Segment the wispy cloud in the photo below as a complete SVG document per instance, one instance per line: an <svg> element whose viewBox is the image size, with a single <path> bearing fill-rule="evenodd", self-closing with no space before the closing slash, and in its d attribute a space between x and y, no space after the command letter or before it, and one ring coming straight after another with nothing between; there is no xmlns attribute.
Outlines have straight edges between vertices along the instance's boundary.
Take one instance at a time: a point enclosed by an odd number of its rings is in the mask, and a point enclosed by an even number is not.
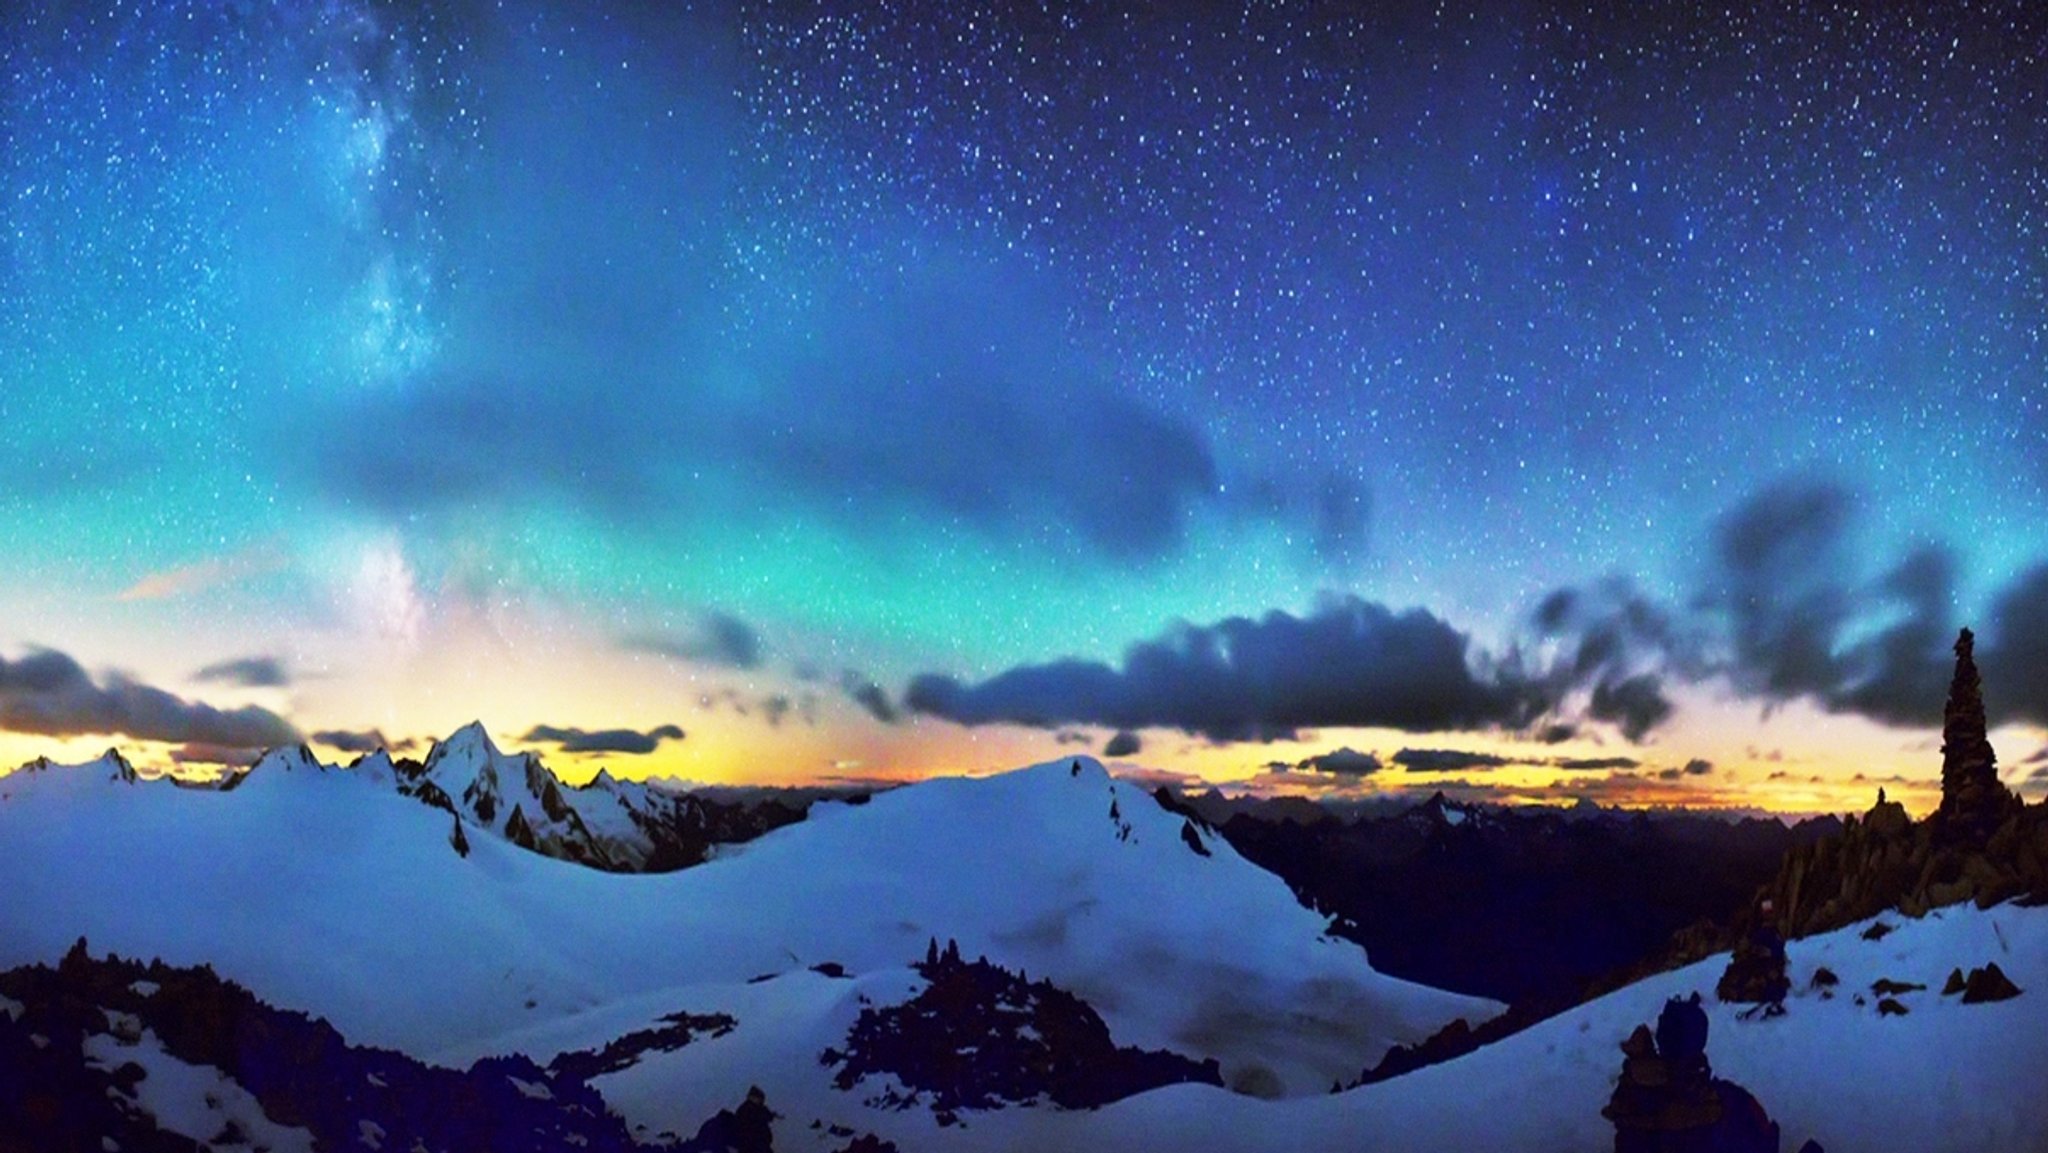
<svg viewBox="0 0 2048 1153"><path fill-rule="evenodd" d="M281 569L287 564L287 558L274 543L265 543L224 556L206 558L187 564L146 574L117 595L116 599L125 602L153 601L183 598Z"/></svg>
<svg viewBox="0 0 2048 1153"><path fill-rule="evenodd" d="M282 687L290 684L290 678L279 658L267 656L254 656L212 663L194 673L194 679L201 682L223 683L246 687Z"/></svg>
<svg viewBox="0 0 2048 1153"><path fill-rule="evenodd" d="M754 669L761 664L764 649L758 632L746 621L732 614L719 611L706 611L699 615L694 629L682 635L649 632L627 637L622 643L626 649L687 661L705 663L741 670Z"/></svg>

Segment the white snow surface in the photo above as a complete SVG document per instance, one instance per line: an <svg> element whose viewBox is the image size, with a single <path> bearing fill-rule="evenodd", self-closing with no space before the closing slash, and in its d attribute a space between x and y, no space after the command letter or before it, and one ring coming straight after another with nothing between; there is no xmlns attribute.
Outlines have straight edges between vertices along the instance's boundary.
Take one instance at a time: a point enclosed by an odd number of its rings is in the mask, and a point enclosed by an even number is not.
<svg viewBox="0 0 2048 1153"><path fill-rule="evenodd" d="M190 1138L219 1153L261 1149L276 1153L313 1153L312 1135L303 1129L273 1123L250 1093L215 1067L189 1064L169 1055L153 1031L144 1031L132 1041L104 1034L87 1037L84 1056L101 1068L113 1069L132 1061L145 1071L135 1088L133 1101L163 1130ZM214 1141L232 1121L246 1139L239 1142Z"/></svg>
<svg viewBox="0 0 2048 1153"><path fill-rule="evenodd" d="M863 805L819 805L811 817L679 874L618 876L533 854L495 838L473 837L467 859L451 849L449 815L396 792L380 774L324 767L291 749L269 755L230 792L182 790L163 782L111 783L88 768L96 787L22 790L0 806L0 966L53 961L82 934L95 951L214 967L273 1003L326 1016L350 1039L456 1065L516 1047L544 1060L563 1047L591 1048L669 1013L748 1010L734 1036L801 1035L808 1053L757 1051L705 1085L729 1108L764 1064L802 1064L822 1084L815 1054L842 1040L855 1012L834 982L803 971L828 960L891 988L915 989L908 967L933 937L1076 992L1101 1012L1117 1042L1219 1059L1226 1079L1311 1095L1375 1062L1392 1042L1419 1040L1453 1018L1486 1019L1499 1006L1379 975L1356 945L1327 936L1327 918L1301 907L1283 883L1205 833L1206 858L1181 842L1181 819L1089 758L1049 763L989 778L936 780L888 792ZM800 973L775 985L804 995L761 995L749 978ZM434 767L460 780L456 748Z"/></svg>
<svg viewBox="0 0 2048 1153"><path fill-rule="evenodd" d="M610 875L477 837L467 859L449 848L447 814L395 793L388 777L305 764L263 765L229 794L135 781L105 760L0 786L0 966L55 959L82 933L95 950L214 967L275 1003L324 1015L351 1038L459 1066L485 1053L590 1050L677 1012L730 1014L733 1032L642 1059L593 1083L641 1135L683 1134L760 1084L778 1114L778 1149L836 1149L845 1143L811 1121L879 1134L912 1153L925 1150L1513 1150L1560 1153L1612 1147L1612 1128L1599 1116L1620 1068L1619 1042L1674 995L1706 994L1714 1070L1748 1088L1782 1126L1787 1153L1811 1136L1834 1153L2044 1153L2048 1136L2048 908L1942 909L1870 942L1861 924L1789 945L1794 993L1786 1017L1746 1021L1711 997L1726 955L1634 984L1455 1061L1340 1095L1319 1092L1372 1062L1390 1039L1416 1039L1457 1015L1478 1021L1496 1006L1389 979L1213 834L1204 859L1180 843L1180 820L1083 757L980 780L940 780L891 791L863 805L820 804L811 817L679 874ZM923 985L910 966L931 936L1074 990L1101 1010L1117 1041L1220 1058L1229 1077L1278 1076L1292 1098L1275 1102L1198 1085L1161 1088L1092 1112L1035 1107L968 1113L965 1124L941 1128L927 1111L870 1109L876 1080L841 1093L817 1060L867 1005L900 1004ZM2008 1002L1970 1006L1938 992L1949 972L1995 961L2024 992ZM1900 996L1908 1016L1879 1017L1869 988L1879 977L1929 986ZM1821 965L1841 977L1831 999L1810 987ZM809 971L826 960L847 966L849 980Z"/></svg>
<svg viewBox="0 0 2048 1153"><path fill-rule="evenodd" d="M1133 1097L1090 1115L1023 1110L990 1115L952 1147L996 1151L1079 1148L1262 1151L1334 1150L1401 1151L1515 1150L1519 1153L1576 1153L1613 1147L1613 1129L1600 1115L1621 1069L1620 1043L1637 1024L1652 1024L1667 998L1701 992L1711 1021L1707 1052L1716 1073L1749 1089L1781 1127L1785 1153L1812 1137L1831 1153L2043 1153L2048 1138L2048 908L1979 910L1961 905L1916 920L1885 916L1898 930L1878 942L1861 939L1868 922L1789 944L1789 972L1797 992L1781 1018L1741 1020L1738 1006L1716 1003L1712 990L1728 959L1725 954L1626 987L1461 1058L1361 1089L1317 1099L1265 1103L1197 1086L1176 1086ZM1951 968L1972 969L1995 961L2024 992L2010 1001L1969 1006L1939 992ZM1869 986L1880 977L1929 985L1899 998L1911 1011L1905 1017L1879 1017ZM1842 979L1831 1000L1810 989L1813 973L1825 965Z"/></svg>

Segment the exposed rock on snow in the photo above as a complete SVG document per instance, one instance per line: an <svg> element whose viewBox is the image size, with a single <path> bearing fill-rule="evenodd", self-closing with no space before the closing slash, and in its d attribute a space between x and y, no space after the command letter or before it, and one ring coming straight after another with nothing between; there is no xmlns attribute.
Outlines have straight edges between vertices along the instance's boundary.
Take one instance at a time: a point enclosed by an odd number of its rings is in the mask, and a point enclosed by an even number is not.
<svg viewBox="0 0 2048 1153"><path fill-rule="evenodd" d="M820 1061L836 1069L835 1088L853 1091L869 1078L891 1076L904 1090L883 1089L874 1102L893 1108L910 1108L925 1094L941 1124L956 1123L962 1110L985 1110L1046 1099L1064 1108L1089 1108L1169 1083L1223 1084L1216 1060L1197 1062L1173 1053L1116 1046L1104 1021L1082 1000L1044 980L1032 981L985 960L963 961L954 941L941 952L933 941L915 972L929 983L917 996L901 1005L864 1009L847 1036L844 1050L827 1049Z"/></svg>

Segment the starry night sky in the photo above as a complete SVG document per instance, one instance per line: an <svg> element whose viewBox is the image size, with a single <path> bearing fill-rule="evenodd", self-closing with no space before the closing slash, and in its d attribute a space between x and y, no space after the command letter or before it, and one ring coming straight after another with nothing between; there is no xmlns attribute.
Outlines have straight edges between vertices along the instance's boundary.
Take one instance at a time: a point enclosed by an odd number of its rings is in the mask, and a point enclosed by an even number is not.
<svg viewBox="0 0 2048 1153"><path fill-rule="evenodd" d="M126 746L153 765L239 763L256 747L305 737L328 755L440 735L472 717L564 769L767 782L976 771L1105 747L1135 770L1337 794L1448 786L1471 795L1820 809L1862 806L1877 779L1925 806L1956 627L1973 624L2007 780L2048 786L2048 13L2041 5L1095 4L396 5L339 0L320 4L39 5L8 10L0 76L0 762Z"/></svg>

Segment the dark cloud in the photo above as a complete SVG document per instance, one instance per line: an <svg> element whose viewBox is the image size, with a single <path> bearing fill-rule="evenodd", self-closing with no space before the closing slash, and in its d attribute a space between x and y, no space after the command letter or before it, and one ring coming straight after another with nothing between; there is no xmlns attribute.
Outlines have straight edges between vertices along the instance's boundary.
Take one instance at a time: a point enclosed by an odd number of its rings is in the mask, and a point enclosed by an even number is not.
<svg viewBox="0 0 2048 1153"><path fill-rule="evenodd" d="M1711 774L1715 767L1710 761L1700 758L1694 758L1687 761L1681 770L1685 775L1702 776Z"/></svg>
<svg viewBox="0 0 2048 1153"><path fill-rule="evenodd" d="M265 656L229 660L207 665L194 673L194 679L201 682L227 683L243 687L284 687L291 681L279 658Z"/></svg>
<svg viewBox="0 0 2048 1153"><path fill-rule="evenodd" d="M1423 609L1394 613L1382 605L1350 597L1328 600L1306 618L1276 611L1256 620L1236 616L1207 627L1181 623L1156 639L1132 645L1120 666L1075 659L1011 668L975 685L933 673L914 678L905 696L909 709L969 725L1006 722L1043 726L1097 724L1119 728L1172 727L1217 741L1290 739L1303 727L1374 726L1419 732L1527 723L1537 706L1531 686L1508 667L1481 674L1468 661L1469 638Z"/></svg>
<svg viewBox="0 0 2048 1153"><path fill-rule="evenodd" d="M1939 725L1953 666L1952 647L1960 625L1954 607L1959 565L1954 555L1943 547L1923 546L1910 550L1875 586L1858 597L1858 622L1893 614L1897 619L1868 638L1848 646L1840 659L1841 682L1824 700L1831 710L1854 712L1894 725Z"/></svg>
<svg viewBox="0 0 2048 1153"><path fill-rule="evenodd" d="M889 532L934 517L1021 542L1065 535L1107 558L1136 561L1176 548L1196 507L1226 507L1223 468L1198 424L1135 398L1062 337L1066 304L1028 266L927 250L889 275L809 275L802 307L755 317L742 340L730 335L708 281L677 276L672 267L715 263L672 259L650 268L645 252L621 253L618 236L634 235L640 248L681 252L719 241L709 234L663 241L673 226L628 215L584 250L543 245L520 275L554 284L514 293L484 291L458 321L434 370L399 390L374 390L330 401L303 421L302 438L352 428L361 452L324 455L313 479L334 496L396 514L434 508L572 501L614 524L658 528L710 503L732 515L763 519L764 500L798 503L857 532ZM1346 553L1362 545L1367 505L1355 480L1284 481L1291 498L1276 512L1320 549ZM701 382L714 371L740 380L741 388L712 389ZM673 205L674 191L660 190L658 206ZM679 188L703 178L676 173Z"/></svg>
<svg viewBox="0 0 2048 1153"><path fill-rule="evenodd" d="M1856 536L1856 500L1850 489L1822 478L1799 477L1772 484L1732 508L1714 523L1694 597L1682 608L1666 608L1621 582L1558 590L1542 599L1530 619L1536 635L1564 650L1544 676L1553 699L1590 686L1586 716L1616 724L1631 741L1640 741L1673 714L1667 685L1724 677L1737 691L1772 706L1805 697L1827 711L1859 714L1886 724L1921 726L1937 723L1952 663L1958 565L1953 551L1934 543L1912 546L1875 577L1860 576L1859 558L1867 553ZM1981 650L1979 661L2029 685L2011 703L2009 716L2048 715L2048 691L2036 702L2026 697L2042 680L2026 670L2048 667L2048 575L2035 590L2022 581L2004 596L1994 617L2009 617L2017 626L2000 630L2015 648ZM2023 652L2030 636L2039 638L2039 652Z"/></svg>
<svg viewBox="0 0 2048 1153"><path fill-rule="evenodd" d="M700 615L695 632L689 635L642 634L625 640L626 648L688 661L708 663L736 669L753 669L761 665L762 645L757 632L745 621L728 613L710 611Z"/></svg>
<svg viewBox="0 0 2048 1153"><path fill-rule="evenodd" d="M1403 748L1393 754L1392 761L1410 772L1484 771L1514 763L1510 759L1496 755L1462 750L1427 748Z"/></svg>
<svg viewBox="0 0 2048 1153"><path fill-rule="evenodd" d="M1561 645L1559 655L1542 675L1549 698L1558 701L1590 687L1585 716L1617 725L1631 742L1638 742L1670 716L1674 708L1663 690L1663 668L1697 671L1702 666L1701 639L1686 623L1623 580L1613 579L1589 587L1557 589L1540 601L1530 620L1539 639ZM1577 726L1553 724L1541 735L1544 740L1574 734Z"/></svg>
<svg viewBox="0 0 2048 1153"><path fill-rule="evenodd" d="M1141 738L1135 733L1125 730L1114 733L1106 743L1103 749L1103 755L1111 758L1132 756L1140 752L1142 747Z"/></svg>
<svg viewBox="0 0 2048 1153"><path fill-rule="evenodd" d="M1591 717L1616 723L1631 742L1638 742L1673 713L1675 707L1664 693L1662 677L1654 673L1642 673L1617 680L1604 680L1596 684L1587 711Z"/></svg>
<svg viewBox="0 0 2048 1153"><path fill-rule="evenodd" d="M731 203L737 161L760 128L734 101L734 63L714 46L732 38L713 18L681 17L647 35L553 58L548 73L470 93L478 129L463 164L435 177L436 194L462 206L433 237L438 263L470 273L438 306L434 363L400 388L347 390L279 417L292 443L320 446L345 429L357 451L309 456L308 480L330 498L399 515L482 506L573 505L616 527L646 531L709 516L782 524L791 503L860 534L924 534L934 518L1031 545L1065 536L1104 556L1137 560L1174 548L1196 508L1227 508L1222 475L1250 466L1222 460L1194 418L1141 401L1073 332L1074 286L1029 258L958 232L939 239L917 213L862 209L859 229L820 229L794 258L783 225L747 244L753 214L697 209ZM1325 551L1361 547L1368 503L1358 482L1334 473L1276 482L1289 497L1275 514ZM360 254L336 250L331 259L348 267Z"/></svg>
<svg viewBox="0 0 2048 1153"><path fill-rule="evenodd" d="M643 732L630 729L614 729L590 731L572 727L536 725L520 738L522 742L542 742L556 744L565 754L602 753L633 755L645 755L653 752L663 740L684 740L686 732L677 725L667 724Z"/></svg>
<svg viewBox="0 0 2048 1153"><path fill-rule="evenodd" d="M1634 758L1617 756L1601 758L1564 758L1555 762L1556 767L1567 770L1582 771L1617 769L1634 769L1640 767L1640 762Z"/></svg>
<svg viewBox="0 0 2048 1153"><path fill-rule="evenodd" d="M1726 625L1728 653L1724 670L1738 689L1772 702L1808 697L1829 711L1857 713L1888 724L1923 725L1937 721L1952 660L1946 651L1959 622L1954 619L1955 558L1947 549L1929 544L1913 548L1877 580L1862 584L1855 578L1852 493L1825 480L1797 479L1770 486L1726 514L1715 528L1714 557L1699 603Z"/></svg>
<svg viewBox="0 0 2048 1153"><path fill-rule="evenodd" d="M2019 575L1994 601L1987 626L1979 635L1978 661L1985 680L1985 705L1995 721L2021 720L2048 725L2048 564L2040 564Z"/></svg>
<svg viewBox="0 0 2048 1153"><path fill-rule="evenodd" d="M1074 745L1085 745L1092 744L1094 739L1090 734L1084 731L1075 729L1064 729L1055 734L1055 743L1063 746Z"/></svg>
<svg viewBox="0 0 2048 1153"><path fill-rule="evenodd" d="M1377 773L1383 766L1378 757L1369 752L1360 752L1347 746L1302 760L1294 768L1316 772L1346 776L1360 777Z"/></svg>
<svg viewBox="0 0 2048 1153"><path fill-rule="evenodd" d="M1718 802L1721 798L1715 795L1696 791L1697 787L1683 784L1683 773L1669 769L1650 774L1620 771L1601 776L1577 778L1555 782L1549 788L1551 792L1569 797L1577 802L1613 805L1641 804L1678 805L1706 802Z"/></svg>
<svg viewBox="0 0 2048 1153"><path fill-rule="evenodd" d="M2019 763L2026 765L2033 765L2048 764L2048 746L2044 746Z"/></svg>
<svg viewBox="0 0 2048 1153"><path fill-rule="evenodd" d="M254 765L265 750L258 748L226 746L202 743L188 743L171 750L169 757L175 764L184 765L215 766L225 768L245 768Z"/></svg>
<svg viewBox="0 0 2048 1153"><path fill-rule="evenodd" d="M310 740L348 753L365 754L392 747L380 730L373 729L368 731L324 730L310 734Z"/></svg>
<svg viewBox="0 0 2048 1153"><path fill-rule="evenodd" d="M1862 570L1852 491L1824 478L1798 477L1767 486L1714 521L1694 594L1682 606L1663 603L1620 578L1551 592L1534 607L1527 636L1494 655L1473 651L1464 635L1422 608L1399 614L1356 598L1327 601L1306 618L1279 612L1204 626L1183 624L1128 649L1120 664L1072 659L1014 667L977 683L929 673L912 679L904 700L910 709L963 723L1094 724L1117 728L1172 727L1216 741L1285 738L1311 727L1390 727L1416 732L1508 727L1547 744L1580 736L1587 722L1603 722L1639 744L1674 715L1673 686L1719 679L1768 707L1797 699L1893 725L1935 725L1952 665L1959 563L1947 546L1923 543L1903 551L1881 570ZM1997 595L1978 649L1993 721L2048 721L2048 564L2025 574Z"/></svg>
<svg viewBox="0 0 2048 1153"><path fill-rule="evenodd" d="M763 698L760 703L761 712L771 727L779 728L782 721L793 707L793 702L786 695L774 694Z"/></svg>
<svg viewBox="0 0 2048 1153"><path fill-rule="evenodd" d="M872 717L881 723L893 725L901 719L901 713L885 690L865 675L851 669L842 670L840 681L842 691Z"/></svg>
<svg viewBox="0 0 2048 1153"><path fill-rule="evenodd" d="M69 656L50 649L36 649L12 663L0 656L0 729L40 735L124 734L132 739L239 748L271 747L298 743L299 733L289 722L268 710L253 706L227 710L184 699L114 672L97 682Z"/></svg>
<svg viewBox="0 0 2048 1153"><path fill-rule="evenodd" d="M1371 511L1370 493L1363 484L1350 477L1332 475L1324 480L1314 493L1314 542L1317 553L1328 560L1339 561L1364 554L1369 535Z"/></svg>

